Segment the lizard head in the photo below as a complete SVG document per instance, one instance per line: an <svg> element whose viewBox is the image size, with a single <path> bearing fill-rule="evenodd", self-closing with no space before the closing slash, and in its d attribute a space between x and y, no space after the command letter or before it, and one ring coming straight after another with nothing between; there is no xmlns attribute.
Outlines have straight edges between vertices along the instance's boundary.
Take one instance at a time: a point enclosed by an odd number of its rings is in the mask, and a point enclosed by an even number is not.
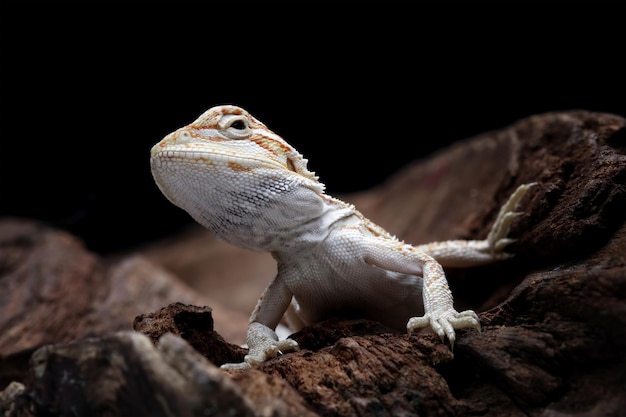
<svg viewBox="0 0 626 417"><path fill-rule="evenodd" d="M224 162L233 170L243 172L261 168L285 170L290 171L308 180L307 185L321 193L324 188L313 171L307 169L307 160L298 151L245 110L237 106L229 105L214 106L202 114L192 123L169 134L152 148L151 155L153 162L158 155L163 156L163 152L177 152L189 158L197 158L209 164L216 161Z"/></svg>
<svg viewBox="0 0 626 417"><path fill-rule="evenodd" d="M284 239L284 234L279 230L292 230L296 225L305 224L312 218L321 216L325 209L323 193L324 187L313 173L307 169L307 160L289 144L242 108L230 105L212 107L190 124L169 134L152 147L150 160L153 177L160 190L171 202L187 211L194 219L230 242L246 247L257 248L270 245L269 241Z"/></svg>

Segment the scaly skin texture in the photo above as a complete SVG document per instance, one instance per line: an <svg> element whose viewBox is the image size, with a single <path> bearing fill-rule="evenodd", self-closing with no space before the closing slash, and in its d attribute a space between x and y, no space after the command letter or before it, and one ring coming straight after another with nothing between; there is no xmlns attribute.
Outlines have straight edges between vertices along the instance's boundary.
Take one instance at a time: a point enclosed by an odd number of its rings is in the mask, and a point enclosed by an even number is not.
<svg viewBox="0 0 626 417"><path fill-rule="evenodd" d="M291 339L279 340L274 331L284 314L293 331L342 311L377 320L396 328L406 326L408 332L429 326L443 341L446 336L453 346L456 328L480 328L478 316L471 310L460 312L455 311L443 267L477 266L509 258L504 248L513 241L507 236L516 205L532 184L519 186L502 208L486 240L444 241L415 246L402 242L367 219L351 205L327 195L315 174L307 169L307 160L285 141L240 107L225 105L211 108L192 123L169 134L153 147L151 153L151 168L156 183L166 197L223 240L251 250L270 252L278 263L278 273L259 300L251 316L247 337L249 352L242 364L224 364L224 368L245 368L262 362L283 352L297 350L297 343Z"/></svg>

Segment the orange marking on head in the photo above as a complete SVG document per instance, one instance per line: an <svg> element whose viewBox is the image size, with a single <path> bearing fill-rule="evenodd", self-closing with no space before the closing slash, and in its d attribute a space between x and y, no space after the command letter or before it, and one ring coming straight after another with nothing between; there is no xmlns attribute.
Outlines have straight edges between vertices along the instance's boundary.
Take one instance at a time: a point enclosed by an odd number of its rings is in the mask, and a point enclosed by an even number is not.
<svg viewBox="0 0 626 417"><path fill-rule="evenodd" d="M218 142L223 142L227 141L227 139L219 137L214 136L210 136L208 137L201 137L204 139L208 139L209 141Z"/></svg>
<svg viewBox="0 0 626 417"><path fill-rule="evenodd" d="M292 150L289 146L281 142L269 137L263 136L254 136L249 139L259 146L276 155L284 155L288 153Z"/></svg>
<svg viewBox="0 0 626 417"><path fill-rule="evenodd" d="M235 108L231 108L227 110L229 111L224 111L223 114L231 114L240 115L244 113L242 109L237 107Z"/></svg>

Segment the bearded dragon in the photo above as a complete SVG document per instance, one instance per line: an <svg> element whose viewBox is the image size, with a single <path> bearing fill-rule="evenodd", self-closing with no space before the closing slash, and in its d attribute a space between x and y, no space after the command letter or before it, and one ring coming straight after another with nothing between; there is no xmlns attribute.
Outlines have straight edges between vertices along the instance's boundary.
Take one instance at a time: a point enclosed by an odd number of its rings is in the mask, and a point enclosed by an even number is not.
<svg viewBox="0 0 626 417"><path fill-rule="evenodd" d="M307 160L282 138L242 108L230 104L210 108L190 124L167 135L151 149L151 170L157 186L172 203L188 212L191 217L229 243L252 250L270 252L277 263L277 274L258 301L250 317L247 335L248 354L242 364L223 364L222 368L246 368L298 348L297 342L288 338L280 340L274 331L284 315L293 331L342 311L351 311L397 328L406 326L408 332L427 327L453 346L456 338L455 329L468 328L480 329L480 321L474 310L456 312L443 267L476 266L506 259L513 256L503 250L514 240L507 237L512 220L520 213L514 212L515 206L533 184L519 185L501 209L486 240L451 240L413 246L400 240L366 218L352 205L325 194L324 186L307 166Z"/></svg>

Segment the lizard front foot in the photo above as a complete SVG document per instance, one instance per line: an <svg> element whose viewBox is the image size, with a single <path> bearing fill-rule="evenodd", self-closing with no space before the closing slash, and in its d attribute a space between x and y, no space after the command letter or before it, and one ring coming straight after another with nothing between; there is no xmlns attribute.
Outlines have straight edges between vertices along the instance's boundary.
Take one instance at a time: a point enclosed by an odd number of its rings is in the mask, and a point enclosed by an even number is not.
<svg viewBox="0 0 626 417"><path fill-rule="evenodd" d="M470 310L459 312L453 309L442 312L433 312L427 313L420 317L414 317L410 318L407 324L407 329L409 333L425 327L430 326L435 333L439 336L442 341L447 337L453 349L456 338L455 329L470 328L475 328L480 331L481 328L479 319L477 315L474 311Z"/></svg>
<svg viewBox="0 0 626 417"><path fill-rule="evenodd" d="M221 365L221 369L247 369L254 365L259 364L284 353L300 350L298 344L295 340L291 339L278 340L278 338L274 331L260 323L256 322L250 324L248 331L247 340L249 348L249 353L244 358L244 362L240 363L228 363Z"/></svg>

